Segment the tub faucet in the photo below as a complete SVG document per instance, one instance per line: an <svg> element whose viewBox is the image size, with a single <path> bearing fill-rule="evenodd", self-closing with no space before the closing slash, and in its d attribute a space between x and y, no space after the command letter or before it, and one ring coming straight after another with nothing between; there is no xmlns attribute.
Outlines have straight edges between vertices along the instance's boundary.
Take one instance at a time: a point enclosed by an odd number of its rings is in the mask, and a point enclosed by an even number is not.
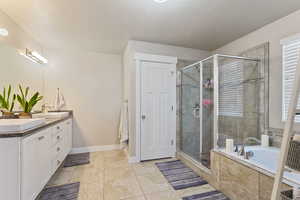
<svg viewBox="0 0 300 200"><path fill-rule="evenodd" d="M245 154L245 148L244 143L241 147L241 148L238 152L239 157L240 156L244 156Z"/></svg>

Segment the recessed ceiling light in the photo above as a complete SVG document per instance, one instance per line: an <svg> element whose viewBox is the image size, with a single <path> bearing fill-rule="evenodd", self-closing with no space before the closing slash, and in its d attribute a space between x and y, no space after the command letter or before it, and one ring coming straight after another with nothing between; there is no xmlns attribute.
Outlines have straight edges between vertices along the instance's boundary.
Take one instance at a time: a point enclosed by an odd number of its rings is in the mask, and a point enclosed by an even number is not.
<svg viewBox="0 0 300 200"><path fill-rule="evenodd" d="M0 28L0 36L8 36L8 30L4 28Z"/></svg>
<svg viewBox="0 0 300 200"><path fill-rule="evenodd" d="M167 0L153 0L158 3L163 3L169 1Z"/></svg>

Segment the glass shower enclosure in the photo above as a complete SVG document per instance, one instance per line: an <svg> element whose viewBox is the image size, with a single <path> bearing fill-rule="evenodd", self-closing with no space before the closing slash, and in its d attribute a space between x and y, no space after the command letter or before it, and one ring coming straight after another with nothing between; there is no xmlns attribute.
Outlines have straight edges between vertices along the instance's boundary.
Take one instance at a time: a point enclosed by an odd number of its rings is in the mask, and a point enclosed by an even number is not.
<svg viewBox="0 0 300 200"><path fill-rule="evenodd" d="M265 105L264 98L264 89L265 85L264 78L264 70L260 68L259 60L251 58L222 55L214 55L196 63L188 66L181 69L180 115L180 129L179 133L180 147L180 151L185 155L207 168L210 168L210 153L213 148L224 148L226 138L233 138L236 144L241 144L248 137L255 137L259 139L261 134L264 133L264 111L263 106Z"/></svg>

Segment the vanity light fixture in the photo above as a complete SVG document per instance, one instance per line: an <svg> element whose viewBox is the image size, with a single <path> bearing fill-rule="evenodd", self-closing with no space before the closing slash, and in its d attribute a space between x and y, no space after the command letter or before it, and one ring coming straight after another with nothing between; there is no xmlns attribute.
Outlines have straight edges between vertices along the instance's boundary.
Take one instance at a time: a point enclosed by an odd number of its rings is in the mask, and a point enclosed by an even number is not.
<svg viewBox="0 0 300 200"><path fill-rule="evenodd" d="M168 1L169 0L154 0L155 2L160 3L164 3Z"/></svg>
<svg viewBox="0 0 300 200"><path fill-rule="evenodd" d="M9 34L7 29L3 28L0 28L0 36L4 36L4 37L9 35L7 34Z"/></svg>
<svg viewBox="0 0 300 200"><path fill-rule="evenodd" d="M33 62L41 64L45 64L48 63L48 60L39 54L38 52L34 51L30 51L30 50L26 48L25 51L20 51L21 56L22 55Z"/></svg>

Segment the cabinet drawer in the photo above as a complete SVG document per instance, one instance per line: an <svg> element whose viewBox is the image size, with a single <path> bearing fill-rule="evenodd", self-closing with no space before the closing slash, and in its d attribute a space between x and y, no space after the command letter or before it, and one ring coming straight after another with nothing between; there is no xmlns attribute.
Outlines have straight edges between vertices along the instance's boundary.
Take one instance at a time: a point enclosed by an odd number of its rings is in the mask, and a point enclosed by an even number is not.
<svg viewBox="0 0 300 200"><path fill-rule="evenodd" d="M63 129L58 130L60 131L54 131L52 135L52 145L55 145L63 140L64 134L63 133Z"/></svg>
<svg viewBox="0 0 300 200"><path fill-rule="evenodd" d="M62 122L60 123L59 123L55 125L54 125L53 129L55 130L52 132L56 133L61 132L63 129L63 122Z"/></svg>
<svg viewBox="0 0 300 200"><path fill-rule="evenodd" d="M65 156L63 152L61 151L60 153L56 154L57 155L53 158L52 163L52 169L53 173L56 171L63 162L65 158Z"/></svg>
<svg viewBox="0 0 300 200"><path fill-rule="evenodd" d="M52 147L52 158L55 158L64 151L64 146L62 142L59 142Z"/></svg>

